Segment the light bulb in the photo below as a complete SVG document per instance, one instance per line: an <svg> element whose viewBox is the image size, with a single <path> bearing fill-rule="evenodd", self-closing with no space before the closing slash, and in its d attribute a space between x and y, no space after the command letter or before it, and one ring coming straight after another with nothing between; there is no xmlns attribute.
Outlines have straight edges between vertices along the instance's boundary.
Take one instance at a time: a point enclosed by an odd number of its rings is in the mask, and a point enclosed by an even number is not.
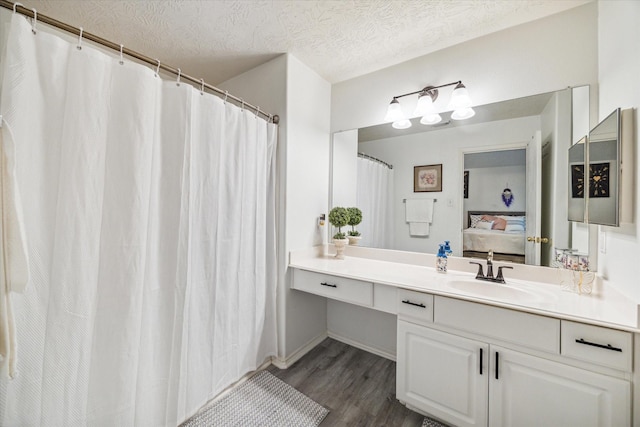
<svg viewBox="0 0 640 427"><path fill-rule="evenodd" d="M393 99L389 105L384 121L387 122L394 122L404 120L405 116L399 103L397 99L393 97Z"/></svg>
<svg viewBox="0 0 640 427"><path fill-rule="evenodd" d="M462 120L470 118L474 116L475 112L472 108L468 107L469 108L463 108L457 109L452 113L451 118L455 120Z"/></svg>
<svg viewBox="0 0 640 427"><path fill-rule="evenodd" d="M433 125L438 123L441 122L442 118L441 118L440 114L434 113L436 114L430 114L426 115L421 118L420 123L424 125Z"/></svg>
<svg viewBox="0 0 640 427"><path fill-rule="evenodd" d="M451 106L456 110L469 107L473 104L472 103L466 88L462 83L458 83L452 93L451 100Z"/></svg>
<svg viewBox="0 0 640 427"><path fill-rule="evenodd" d="M407 119L401 119L403 120L394 121L392 125L393 128L398 129L406 129L411 127L412 125L411 121Z"/></svg>
<svg viewBox="0 0 640 427"><path fill-rule="evenodd" d="M415 111L414 112L414 116L423 116L434 113L433 101L430 95L427 94L419 96Z"/></svg>

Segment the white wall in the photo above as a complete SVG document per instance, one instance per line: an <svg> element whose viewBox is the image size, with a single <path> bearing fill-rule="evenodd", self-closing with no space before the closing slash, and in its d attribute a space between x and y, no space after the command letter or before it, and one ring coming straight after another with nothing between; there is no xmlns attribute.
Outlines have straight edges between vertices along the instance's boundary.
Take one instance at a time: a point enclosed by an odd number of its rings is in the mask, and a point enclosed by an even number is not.
<svg viewBox="0 0 640 427"><path fill-rule="evenodd" d="M472 168L464 169L469 171L469 198L464 200L464 220L466 220L466 211L471 210L496 211L526 211L526 173L525 164L518 166L499 166L488 168ZM501 198L503 190L508 187L512 190L513 198L512 204L507 208Z"/></svg>
<svg viewBox="0 0 640 427"><path fill-rule="evenodd" d="M326 229L317 229L317 218L323 213L327 214L328 209L330 141L330 107L331 85L292 55L287 55L287 113L288 119L286 197L286 252L306 248L326 242ZM284 354L288 357L310 340L326 332L326 302L311 301L305 293L288 289L288 298L286 305L286 324L287 330ZM287 289L291 279L291 271L287 272ZM315 335L308 332L315 329Z"/></svg>
<svg viewBox="0 0 640 427"><path fill-rule="evenodd" d="M599 96L599 119L602 120L616 108L634 108L634 124L636 128L634 134L635 154L634 158L636 171L633 184L635 189L634 224L623 224L618 228L601 226L600 246L607 252L599 254L598 263L599 274L610 280L632 298L640 303L640 285L637 280L638 272L637 264L640 254L640 211L637 206L640 195L640 175L637 170L640 162L639 138L637 112L640 102L640 57L639 53L640 37L640 2L629 0L618 1L598 1Z"/></svg>
<svg viewBox="0 0 640 427"><path fill-rule="evenodd" d="M561 13L479 38L360 77L335 84L332 89L331 126L332 131L353 129L382 123L388 105L394 95L415 91L427 85L436 85L461 80L465 83L474 103L478 105L563 89L572 86L597 83L597 7L594 2ZM447 89L443 89L441 95L449 96ZM412 113L407 106L406 114Z"/></svg>
<svg viewBox="0 0 640 427"><path fill-rule="evenodd" d="M396 353L396 337L397 317L391 314L334 300L330 300L327 309L327 325L330 336L347 343L366 344L369 350L389 358L395 359Z"/></svg>
<svg viewBox="0 0 640 427"><path fill-rule="evenodd" d="M330 206L333 207L337 206L348 207L356 206L357 194L356 187L357 177L358 132L356 129L333 134L332 146L331 179L331 197ZM333 231L329 233L332 235Z"/></svg>
<svg viewBox="0 0 640 427"><path fill-rule="evenodd" d="M329 121L330 85L311 70L291 55L283 55L267 63L222 83L219 87L247 100L263 110L280 116L278 151L279 177L279 255L277 300L278 304L278 358L283 361L312 340L326 333L326 302L323 298L289 289L291 274L287 268L289 251L322 243L325 232L317 227L316 218L327 211L329 160Z"/></svg>
<svg viewBox="0 0 640 427"><path fill-rule="evenodd" d="M536 130L540 129L540 121L538 116L498 121L408 135L361 143L359 150L394 165L394 193L392 201L394 217L394 229L395 249L433 253L437 252L438 244L446 240L450 240L455 255L462 255L462 236L461 232L464 222L462 190L463 186L463 150L487 151L482 148L493 149L517 144L526 145ZM410 237L408 231L408 226L405 220L405 204L401 201L407 198L437 198L434 208L434 217L429 237ZM413 193L413 179L414 165L443 164L443 192ZM500 207L500 195L504 187L500 187L497 194L491 209ZM526 197L524 193L515 193L516 200L523 203ZM524 210L512 207L511 210Z"/></svg>

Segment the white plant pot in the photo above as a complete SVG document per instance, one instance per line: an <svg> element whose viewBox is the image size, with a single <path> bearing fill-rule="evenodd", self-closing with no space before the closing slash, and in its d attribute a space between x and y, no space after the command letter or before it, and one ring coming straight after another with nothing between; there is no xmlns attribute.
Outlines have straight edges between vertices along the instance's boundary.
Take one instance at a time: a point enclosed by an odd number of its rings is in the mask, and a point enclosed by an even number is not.
<svg viewBox="0 0 640 427"><path fill-rule="evenodd" d="M360 240L361 240L361 236L348 236L349 245L351 246L355 246L358 245Z"/></svg>
<svg viewBox="0 0 640 427"><path fill-rule="evenodd" d="M344 259L344 252L345 246L349 243L349 239L345 238L346 239L333 239L333 243L336 249L336 253L335 258L338 259Z"/></svg>

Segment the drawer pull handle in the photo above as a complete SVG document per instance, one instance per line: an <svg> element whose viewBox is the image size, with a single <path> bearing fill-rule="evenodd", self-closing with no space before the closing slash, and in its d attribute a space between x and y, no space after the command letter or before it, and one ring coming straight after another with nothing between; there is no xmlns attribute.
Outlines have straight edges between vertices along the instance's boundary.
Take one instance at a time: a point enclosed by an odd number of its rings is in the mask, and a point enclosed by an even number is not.
<svg viewBox="0 0 640 427"><path fill-rule="evenodd" d="M498 380L499 378L499 354L496 350L495 357L495 379Z"/></svg>
<svg viewBox="0 0 640 427"><path fill-rule="evenodd" d="M424 304L420 303L415 303L408 300L403 300L402 303L411 305L416 306L422 308L426 308L426 306Z"/></svg>
<svg viewBox="0 0 640 427"><path fill-rule="evenodd" d="M622 352L621 348L614 347L609 344L604 345L587 341L581 338L574 341L577 343L592 346L609 350L613 351Z"/></svg>
<svg viewBox="0 0 640 427"><path fill-rule="evenodd" d="M479 374L482 375L483 375L483 350L484 349L480 348L480 352L479 357L480 365Z"/></svg>
<svg viewBox="0 0 640 427"><path fill-rule="evenodd" d="M335 284L331 284L324 282L319 283L324 286L332 287L333 288L337 288L337 285Z"/></svg>

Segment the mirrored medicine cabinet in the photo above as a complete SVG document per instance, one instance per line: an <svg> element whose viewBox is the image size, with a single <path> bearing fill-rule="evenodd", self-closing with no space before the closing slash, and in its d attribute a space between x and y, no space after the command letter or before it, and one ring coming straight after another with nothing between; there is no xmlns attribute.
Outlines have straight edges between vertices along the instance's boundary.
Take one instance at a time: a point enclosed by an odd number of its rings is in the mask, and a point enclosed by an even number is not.
<svg viewBox="0 0 640 427"><path fill-rule="evenodd" d="M630 122L629 117L631 110L621 110L619 107L592 129L587 136L583 137L569 148L569 186L568 217L570 221L618 227L622 223L630 220L628 203L630 198L627 194L630 189L625 187L625 183L630 183L628 176L632 169L630 156L623 155L629 148L629 139L624 136L630 132ZM627 162L623 169L623 159Z"/></svg>

